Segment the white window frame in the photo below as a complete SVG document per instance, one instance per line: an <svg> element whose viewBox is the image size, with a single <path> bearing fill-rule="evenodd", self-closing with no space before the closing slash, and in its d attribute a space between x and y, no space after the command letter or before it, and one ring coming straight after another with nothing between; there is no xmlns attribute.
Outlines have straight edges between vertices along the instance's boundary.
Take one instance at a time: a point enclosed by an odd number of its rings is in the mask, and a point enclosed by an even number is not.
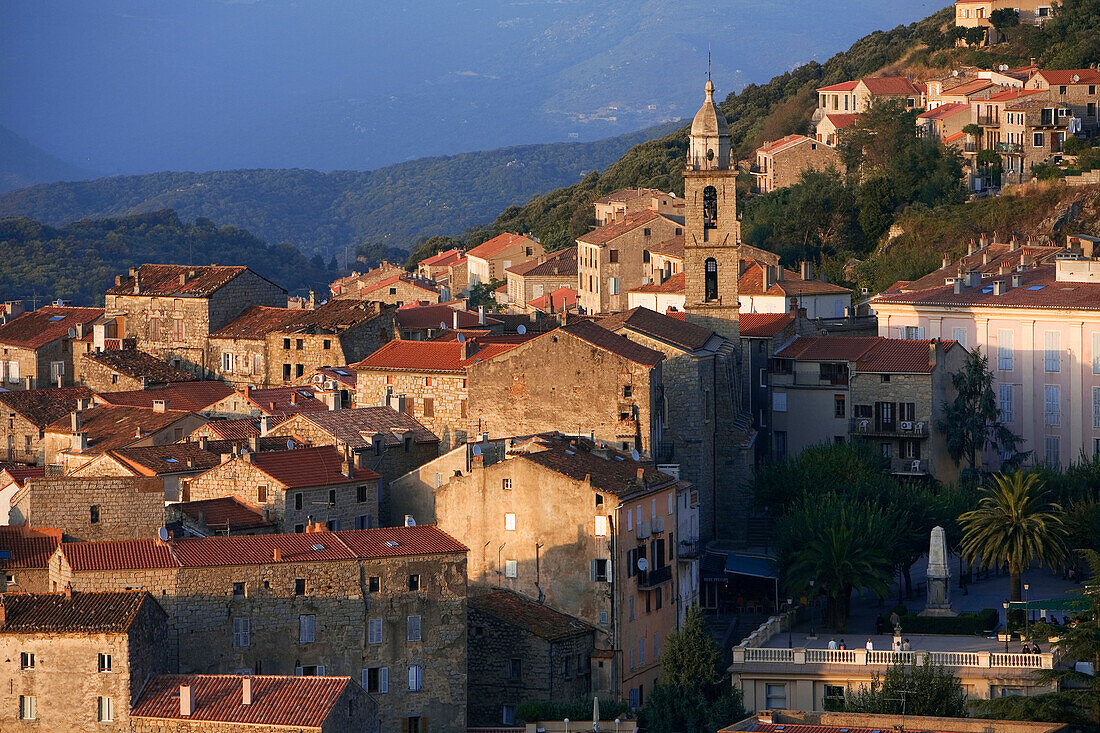
<svg viewBox="0 0 1100 733"><path fill-rule="evenodd" d="M1012 330L1008 329L1000 329L997 333L998 365L998 370L1003 371L1012 371L1014 364L1014 334Z"/></svg>
<svg viewBox="0 0 1100 733"><path fill-rule="evenodd" d="M423 669L422 665L408 665L408 691L418 692L423 690Z"/></svg>
<svg viewBox="0 0 1100 733"><path fill-rule="evenodd" d="M597 515L594 519L594 532L596 537L605 537L608 533L608 524L607 517L602 515Z"/></svg>
<svg viewBox="0 0 1100 733"><path fill-rule="evenodd" d="M315 614L301 614L299 617L299 644L315 642L316 636L316 619Z"/></svg>
<svg viewBox="0 0 1100 733"><path fill-rule="evenodd" d="M232 373L234 369L234 355L229 352L224 352L222 355L222 370L226 373Z"/></svg>
<svg viewBox="0 0 1100 733"><path fill-rule="evenodd" d="M1060 372L1060 333L1057 331L1046 331L1044 334L1044 371L1050 373L1055 373Z"/></svg>
<svg viewBox="0 0 1100 733"><path fill-rule="evenodd" d="M960 345L965 349L967 345L966 341L967 337L967 328L954 328L953 333L952 340L956 341Z"/></svg>
<svg viewBox="0 0 1100 733"><path fill-rule="evenodd" d="M19 695L19 718L22 720L37 720L37 699L35 695Z"/></svg>
<svg viewBox="0 0 1100 733"><path fill-rule="evenodd" d="M516 513L505 513L505 531L516 531Z"/></svg>
<svg viewBox="0 0 1100 733"><path fill-rule="evenodd" d="M773 392L772 406L773 412L787 412L787 392L777 392Z"/></svg>
<svg viewBox="0 0 1100 733"><path fill-rule="evenodd" d="M518 561L513 559L505 561L505 565L504 574L506 578L514 579L518 577Z"/></svg>
<svg viewBox="0 0 1100 733"><path fill-rule="evenodd" d="M111 722L115 720L114 711L114 705L112 697L98 696L97 701L97 718L98 722Z"/></svg>
<svg viewBox="0 0 1100 733"><path fill-rule="evenodd" d="M407 617L407 641L412 642L422 642L421 615L411 615Z"/></svg>
<svg viewBox="0 0 1100 733"><path fill-rule="evenodd" d="M1060 436L1052 435L1048 435L1044 437L1044 460L1047 466L1051 468L1057 468L1060 464Z"/></svg>

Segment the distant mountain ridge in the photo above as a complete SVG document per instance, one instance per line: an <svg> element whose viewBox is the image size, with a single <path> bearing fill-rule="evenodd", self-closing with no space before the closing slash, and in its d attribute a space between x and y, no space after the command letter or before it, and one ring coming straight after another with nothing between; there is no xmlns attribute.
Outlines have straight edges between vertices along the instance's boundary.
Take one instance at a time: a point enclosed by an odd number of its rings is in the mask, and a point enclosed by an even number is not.
<svg viewBox="0 0 1100 733"><path fill-rule="evenodd" d="M0 193L40 183L67 180L77 180L92 177L92 173L57 158L42 150L14 132L0 125Z"/></svg>
<svg viewBox="0 0 1100 733"><path fill-rule="evenodd" d="M365 242L408 248L425 236L456 233L492 221L500 211L560 186L574 183L587 173L612 164L634 145L664 135L680 123L672 123L595 142L533 145L414 160L366 172L277 169L218 171L204 173L170 172L104 178L88 181L40 184L0 194L0 216L23 216L57 227L77 220L125 216L173 208L183 220L205 218L244 229L270 243L290 242L308 255L339 256Z"/></svg>

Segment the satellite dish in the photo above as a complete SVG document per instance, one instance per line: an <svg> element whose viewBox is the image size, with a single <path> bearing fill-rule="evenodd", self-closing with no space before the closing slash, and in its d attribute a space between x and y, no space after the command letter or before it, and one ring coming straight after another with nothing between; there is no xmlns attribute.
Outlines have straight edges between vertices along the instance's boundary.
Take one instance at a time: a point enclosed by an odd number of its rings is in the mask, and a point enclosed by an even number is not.
<svg viewBox="0 0 1100 733"><path fill-rule="evenodd" d="M440 328L441 330L445 330L447 327L447 325L445 321L441 321L440 324Z"/></svg>
<svg viewBox="0 0 1100 733"><path fill-rule="evenodd" d="M68 332L68 337L71 339L75 338L77 334L77 332L75 328L69 328L67 334Z"/></svg>
<svg viewBox="0 0 1100 733"><path fill-rule="evenodd" d="M637 564L638 569L644 572L648 570L648 562L646 558L643 557L638 559Z"/></svg>
<svg viewBox="0 0 1100 733"><path fill-rule="evenodd" d="M458 343L463 343L466 341L466 337L462 334L457 334L457 339Z"/></svg>
<svg viewBox="0 0 1100 733"><path fill-rule="evenodd" d="M952 72L952 76L954 77L958 77L959 75L959 74L958 70L953 70Z"/></svg>
<svg viewBox="0 0 1100 733"><path fill-rule="evenodd" d="M1079 75L1075 74L1072 76L1072 80L1075 84L1076 83L1080 81L1080 79Z"/></svg>
<svg viewBox="0 0 1100 733"><path fill-rule="evenodd" d="M477 456L483 455L481 447L475 444L472 449L472 455Z"/></svg>
<svg viewBox="0 0 1100 733"><path fill-rule="evenodd" d="M290 450L294 450L295 446L295 444L293 440L292 439L288 439L287 444L287 449Z"/></svg>
<svg viewBox="0 0 1100 733"><path fill-rule="evenodd" d="M525 325L522 324L517 327L517 332L520 336L526 334L527 330Z"/></svg>
<svg viewBox="0 0 1100 733"><path fill-rule="evenodd" d="M169 538L169 533L166 527L162 526L163 527L158 528L158 538L163 542L167 542Z"/></svg>
<svg viewBox="0 0 1100 733"><path fill-rule="evenodd" d="M638 451L636 449L632 449L631 451L631 455L632 459L636 462L640 460L640 455Z"/></svg>
<svg viewBox="0 0 1100 733"><path fill-rule="evenodd" d="M416 526L415 520L413 516L407 514L405 522L405 526L410 527Z"/></svg>

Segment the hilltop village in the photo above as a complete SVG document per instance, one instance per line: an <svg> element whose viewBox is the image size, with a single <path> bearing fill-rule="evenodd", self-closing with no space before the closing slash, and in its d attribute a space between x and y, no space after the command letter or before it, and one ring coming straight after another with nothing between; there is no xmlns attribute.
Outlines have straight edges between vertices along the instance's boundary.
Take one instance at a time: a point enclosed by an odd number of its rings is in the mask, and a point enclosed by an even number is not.
<svg viewBox="0 0 1100 733"><path fill-rule="evenodd" d="M835 610L822 584L801 589L776 569L775 515L753 493L757 472L831 445L863 446L899 486L948 485L1020 463L1056 469L1100 452L1100 238L1080 233L1041 241L991 231L938 269L873 295L853 291L742 240L729 128L707 80L683 164L684 194L631 187L595 201L592 228L571 246L549 252L529 233L504 233L468 250L444 250L407 269L387 262L333 281L328 295L297 298L244 265L148 263L118 274L101 307L6 302L0 331L0 553L0 657L14 670L0 695L0 729L92 731L366 730L397 731L522 730L521 705L622 700L623 731L659 684L665 641L702 608L747 710L823 710L826 699L897 659L842 650L768 647L789 625ZM837 141L874 104L885 101L917 114L921 134L958 149L970 191L1029 182L1034 165L1052 162L1070 139L1097 134L1100 75L1095 69L1056 71L1032 67L963 70L921 83L904 76L856 79L818 89L814 135L791 135L761 146L750 165L754 191L770 192L796 182L805 170L843 169ZM1049 649L1002 655L994 651L924 651L956 673L975 700L1052 690L1039 672L1059 662ZM986 356L999 425L1019 440L958 453L944 424L974 354ZM959 26L985 19L990 1L959 0ZM751 725L737 730L782 730L779 713ZM1001 161L996 183L983 152Z"/></svg>

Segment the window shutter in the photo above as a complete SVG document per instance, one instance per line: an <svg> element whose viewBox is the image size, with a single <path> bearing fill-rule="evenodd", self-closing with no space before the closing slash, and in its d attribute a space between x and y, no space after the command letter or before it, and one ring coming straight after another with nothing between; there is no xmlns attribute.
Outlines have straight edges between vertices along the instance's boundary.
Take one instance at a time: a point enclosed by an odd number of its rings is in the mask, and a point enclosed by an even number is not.
<svg viewBox="0 0 1100 733"><path fill-rule="evenodd" d="M594 582L596 579L596 559L590 559L590 581Z"/></svg>
<svg viewBox="0 0 1100 733"><path fill-rule="evenodd" d="M612 567L612 560L608 559L606 563L606 579L608 583L611 583L613 578Z"/></svg>
<svg viewBox="0 0 1100 733"><path fill-rule="evenodd" d="M408 641L421 641L421 616L417 615L415 616L409 616L407 621L408 629Z"/></svg>
<svg viewBox="0 0 1100 733"><path fill-rule="evenodd" d="M368 643L373 644L382 644L382 623L381 619L370 619L368 622Z"/></svg>
<svg viewBox="0 0 1100 733"><path fill-rule="evenodd" d="M369 669L361 669L361 686L364 690L368 690L368 681Z"/></svg>
<svg viewBox="0 0 1100 733"><path fill-rule="evenodd" d="M627 531L633 531L633 513L629 509L626 513L627 525Z"/></svg>
<svg viewBox="0 0 1100 733"><path fill-rule="evenodd" d="M326 672L326 668L325 665L316 665L316 676L325 676Z"/></svg>
<svg viewBox="0 0 1100 733"><path fill-rule="evenodd" d="M388 693L388 667L382 667L379 671L379 693Z"/></svg>

